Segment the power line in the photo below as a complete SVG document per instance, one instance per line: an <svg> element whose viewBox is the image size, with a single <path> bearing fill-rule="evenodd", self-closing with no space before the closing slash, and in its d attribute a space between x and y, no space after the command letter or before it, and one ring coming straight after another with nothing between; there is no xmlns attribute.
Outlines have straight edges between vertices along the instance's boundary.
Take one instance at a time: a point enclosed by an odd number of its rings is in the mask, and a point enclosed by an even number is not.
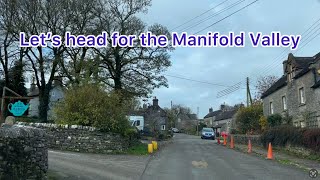
<svg viewBox="0 0 320 180"><path fill-rule="evenodd" d="M240 0L223 9L214 14L211 15L197 22L196 24L192 25L189 26L179 31L186 31L199 25L208 20L212 19L214 17L218 16L218 15L223 13L224 12L225 12L230 9L244 2L246 0Z"/></svg>
<svg viewBox="0 0 320 180"><path fill-rule="evenodd" d="M259 1L260 0L256 0L247 5L232 13L219 20L208 26L193 34L195 35L213 26L226 19L239 12L250 6Z"/></svg>
<svg viewBox="0 0 320 180"><path fill-rule="evenodd" d="M178 26L174 27L171 31L172 31L185 25L189 23L198 18L214 9L227 2L228 1L230 0L226 0L222 2L212 8L211 8L197 16L189 20Z"/></svg>
<svg viewBox="0 0 320 180"><path fill-rule="evenodd" d="M179 76L172 75L166 74L163 75L166 76L175 78L180 79L181 79L189 81L197 82L200 83L207 84L215 86L228 87L233 87L231 86L224 85L222 84L214 83L203 81L196 80L192 79Z"/></svg>
<svg viewBox="0 0 320 180"><path fill-rule="evenodd" d="M217 98L219 98L234 92L240 89L241 85L243 85L243 81L242 81L238 83L233 85L232 87L221 91L217 93Z"/></svg>

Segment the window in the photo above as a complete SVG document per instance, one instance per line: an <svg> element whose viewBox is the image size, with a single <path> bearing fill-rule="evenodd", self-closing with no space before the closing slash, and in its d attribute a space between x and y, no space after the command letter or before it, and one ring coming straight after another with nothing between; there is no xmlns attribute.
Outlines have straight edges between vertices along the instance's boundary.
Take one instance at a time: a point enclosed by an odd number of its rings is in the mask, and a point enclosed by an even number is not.
<svg viewBox="0 0 320 180"><path fill-rule="evenodd" d="M165 125L162 125L161 128L161 130L165 130Z"/></svg>
<svg viewBox="0 0 320 180"><path fill-rule="evenodd" d="M274 114L273 104L274 103L270 102L270 114Z"/></svg>
<svg viewBox="0 0 320 180"><path fill-rule="evenodd" d="M291 64L289 68L291 69L289 69L288 80L290 83L292 81L295 75L294 69L292 65Z"/></svg>
<svg viewBox="0 0 320 180"><path fill-rule="evenodd" d="M140 120L137 120L136 122L136 126L140 126Z"/></svg>
<svg viewBox="0 0 320 180"><path fill-rule="evenodd" d="M304 88L303 87L299 89L299 93L300 103L303 104L305 103L305 95Z"/></svg>
<svg viewBox="0 0 320 180"><path fill-rule="evenodd" d="M287 110L287 107L286 96L283 96L282 99L283 110Z"/></svg>

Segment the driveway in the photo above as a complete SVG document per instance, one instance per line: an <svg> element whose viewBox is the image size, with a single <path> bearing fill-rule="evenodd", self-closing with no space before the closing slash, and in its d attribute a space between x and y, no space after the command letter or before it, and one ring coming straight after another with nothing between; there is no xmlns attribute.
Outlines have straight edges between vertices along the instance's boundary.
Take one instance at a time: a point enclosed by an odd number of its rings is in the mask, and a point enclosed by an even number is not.
<svg viewBox="0 0 320 180"><path fill-rule="evenodd" d="M214 140L202 140L198 137L182 134L176 134L172 143L170 143L164 148L149 159L149 156L98 155L60 152L52 151L49 152L49 170L58 173L61 179L92 179L96 180L105 179L113 179L120 180L124 179L161 180L196 180L229 179L246 180L250 179L291 180L310 179L308 173L294 167L283 165L271 160L266 160L260 157L246 154L217 145Z"/></svg>

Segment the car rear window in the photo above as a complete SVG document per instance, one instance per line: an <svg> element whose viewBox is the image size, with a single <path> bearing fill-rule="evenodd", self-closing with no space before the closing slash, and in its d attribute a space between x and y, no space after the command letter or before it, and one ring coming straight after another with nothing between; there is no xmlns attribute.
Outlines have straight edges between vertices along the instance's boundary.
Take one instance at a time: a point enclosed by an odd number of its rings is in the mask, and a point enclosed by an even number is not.
<svg viewBox="0 0 320 180"><path fill-rule="evenodd" d="M213 129L209 128L204 128L203 131L206 132L213 132Z"/></svg>

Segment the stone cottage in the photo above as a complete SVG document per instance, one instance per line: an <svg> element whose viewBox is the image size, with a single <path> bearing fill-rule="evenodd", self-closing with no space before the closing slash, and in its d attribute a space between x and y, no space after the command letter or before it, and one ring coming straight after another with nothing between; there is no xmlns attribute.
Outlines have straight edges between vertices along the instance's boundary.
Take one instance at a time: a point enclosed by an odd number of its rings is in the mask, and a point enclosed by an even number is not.
<svg viewBox="0 0 320 180"><path fill-rule="evenodd" d="M50 100L48 113L48 117L49 119L52 117L53 113L52 114L52 109L55 103L60 101L60 100L64 98L64 90L62 84L62 78L57 76L53 82L53 86L50 92ZM38 117L39 113L39 90L36 86L34 78L33 81L30 87L28 95L29 97L33 97L29 102L29 112L28 116L31 117Z"/></svg>
<svg viewBox="0 0 320 180"><path fill-rule="evenodd" d="M311 57L295 57L291 52L283 63L283 76L276 82L265 92L262 94L263 106L263 111L265 116L269 116L273 114L280 114L287 117L292 117L293 125L300 127L320 127L320 64L320 53Z"/></svg>
<svg viewBox="0 0 320 180"><path fill-rule="evenodd" d="M183 131L184 130L192 129L196 127L199 121L196 114L188 114L179 112L177 116L178 117L177 119L176 126L174 127L178 128L178 129Z"/></svg>
<svg viewBox="0 0 320 180"><path fill-rule="evenodd" d="M211 127L215 129L216 133L220 133L224 131L225 132L230 133L230 131L232 127L232 125L235 119L236 114L240 107L244 105L242 104L233 106L229 106L224 104L222 105L221 105L219 110L215 111L214 112L212 108L209 109L209 113L204 117L204 123L208 126L206 127Z"/></svg>
<svg viewBox="0 0 320 180"><path fill-rule="evenodd" d="M159 106L159 100L155 97L154 97L152 105L146 106L148 105L144 104L142 109L129 113L128 115L133 116L143 116L144 118L144 130L149 129L147 130L155 131L153 130L160 131L166 131L168 127L167 125L168 121L168 117L166 112Z"/></svg>

